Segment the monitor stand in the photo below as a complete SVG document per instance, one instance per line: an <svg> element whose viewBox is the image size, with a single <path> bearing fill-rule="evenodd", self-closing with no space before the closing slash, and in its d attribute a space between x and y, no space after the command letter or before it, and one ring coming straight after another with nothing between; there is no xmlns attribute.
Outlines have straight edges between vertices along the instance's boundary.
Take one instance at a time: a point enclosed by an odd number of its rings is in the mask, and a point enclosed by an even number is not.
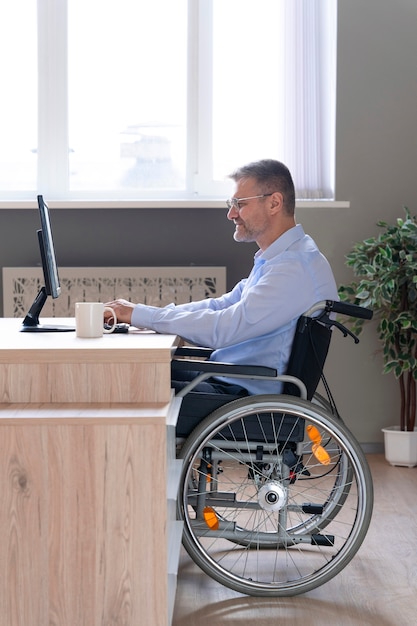
<svg viewBox="0 0 417 626"><path fill-rule="evenodd" d="M28 326L23 324L20 330L22 332L68 332L75 331L75 327L60 325L42 325L42 324L35 326Z"/></svg>
<svg viewBox="0 0 417 626"><path fill-rule="evenodd" d="M55 325L46 324L44 325L39 323L39 316L47 298L46 288L42 287L35 299L30 309L25 317L21 328L21 332L68 332L75 331L75 327L60 325L59 324Z"/></svg>

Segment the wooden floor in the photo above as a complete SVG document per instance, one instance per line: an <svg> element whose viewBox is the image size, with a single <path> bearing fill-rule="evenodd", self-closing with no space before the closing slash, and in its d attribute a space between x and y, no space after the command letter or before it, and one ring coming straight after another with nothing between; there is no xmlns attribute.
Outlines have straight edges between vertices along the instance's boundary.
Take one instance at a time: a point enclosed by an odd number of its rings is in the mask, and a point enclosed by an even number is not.
<svg viewBox="0 0 417 626"><path fill-rule="evenodd" d="M173 626L273 626L279 625L304 626L409 626L417 624L417 468L390 467L382 455L367 455L374 481L375 499L374 512L370 528L362 546L352 561L338 576L319 588L300 596L280 599L267 599L243 596L224 587L205 575L190 559L186 553L182 552Z"/></svg>

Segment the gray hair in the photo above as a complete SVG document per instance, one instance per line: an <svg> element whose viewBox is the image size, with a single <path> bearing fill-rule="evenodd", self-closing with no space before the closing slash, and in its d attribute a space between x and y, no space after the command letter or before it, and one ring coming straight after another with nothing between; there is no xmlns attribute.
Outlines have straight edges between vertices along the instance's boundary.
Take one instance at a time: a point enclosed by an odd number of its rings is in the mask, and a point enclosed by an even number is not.
<svg viewBox="0 0 417 626"><path fill-rule="evenodd" d="M276 191L282 192L285 212L289 215L293 215L295 211L295 190L293 180L290 172L286 165L279 161L271 159L265 159L259 161L250 163L237 169L228 176L236 182L242 179L250 178L255 179L258 185L263 188L259 190L265 193L272 193Z"/></svg>

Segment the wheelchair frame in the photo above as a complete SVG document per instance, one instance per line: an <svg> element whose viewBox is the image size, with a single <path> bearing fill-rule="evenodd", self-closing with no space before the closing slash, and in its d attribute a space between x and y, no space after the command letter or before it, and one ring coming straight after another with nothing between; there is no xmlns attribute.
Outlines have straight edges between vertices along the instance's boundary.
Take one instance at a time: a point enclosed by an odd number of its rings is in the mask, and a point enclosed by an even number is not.
<svg viewBox="0 0 417 626"><path fill-rule="evenodd" d="M372 311L353 305L329 300L317 303L299 319L287 373L281 376L273 368L215 363L195 358L209 355L210 351L198 348L178 348L172 367L201 373L176 396L184 397L177 430L178 456L183 462L178 498L178 518L184 522L183 544L191 557L207 574L222 584L244 594L258 596L288 596L306 592L330 580L348 564L362 544L371 520L373 501L372 479L367 462L359 444L340 418L329 390L327 399L315 393L328 351L333 326L357 339L347 328L330 316L335 313L371 319ZM273 379L284 382L284 393L233 397L193 392L195 384L214 375L240 378Z"/></svg>

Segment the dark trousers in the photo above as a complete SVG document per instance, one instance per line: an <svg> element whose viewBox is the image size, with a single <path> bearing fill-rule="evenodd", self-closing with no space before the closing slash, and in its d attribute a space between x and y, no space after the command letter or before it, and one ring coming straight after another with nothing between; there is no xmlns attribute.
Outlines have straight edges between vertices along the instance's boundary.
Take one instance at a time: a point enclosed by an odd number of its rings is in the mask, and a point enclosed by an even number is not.
<svg viewBox="0 0 417 626"><path fill-rule="evenodd" d="M248 391L243 387L239 385L220 381L213 378L210 378L202 382L201 382L194 387L193 391L207 393L230 394L244 397L245 396L249 395ZM188 383L199 375L199 372L191 371L177 371L173 368L171 371L171 387L177 392L183 389Z"/></svg>

